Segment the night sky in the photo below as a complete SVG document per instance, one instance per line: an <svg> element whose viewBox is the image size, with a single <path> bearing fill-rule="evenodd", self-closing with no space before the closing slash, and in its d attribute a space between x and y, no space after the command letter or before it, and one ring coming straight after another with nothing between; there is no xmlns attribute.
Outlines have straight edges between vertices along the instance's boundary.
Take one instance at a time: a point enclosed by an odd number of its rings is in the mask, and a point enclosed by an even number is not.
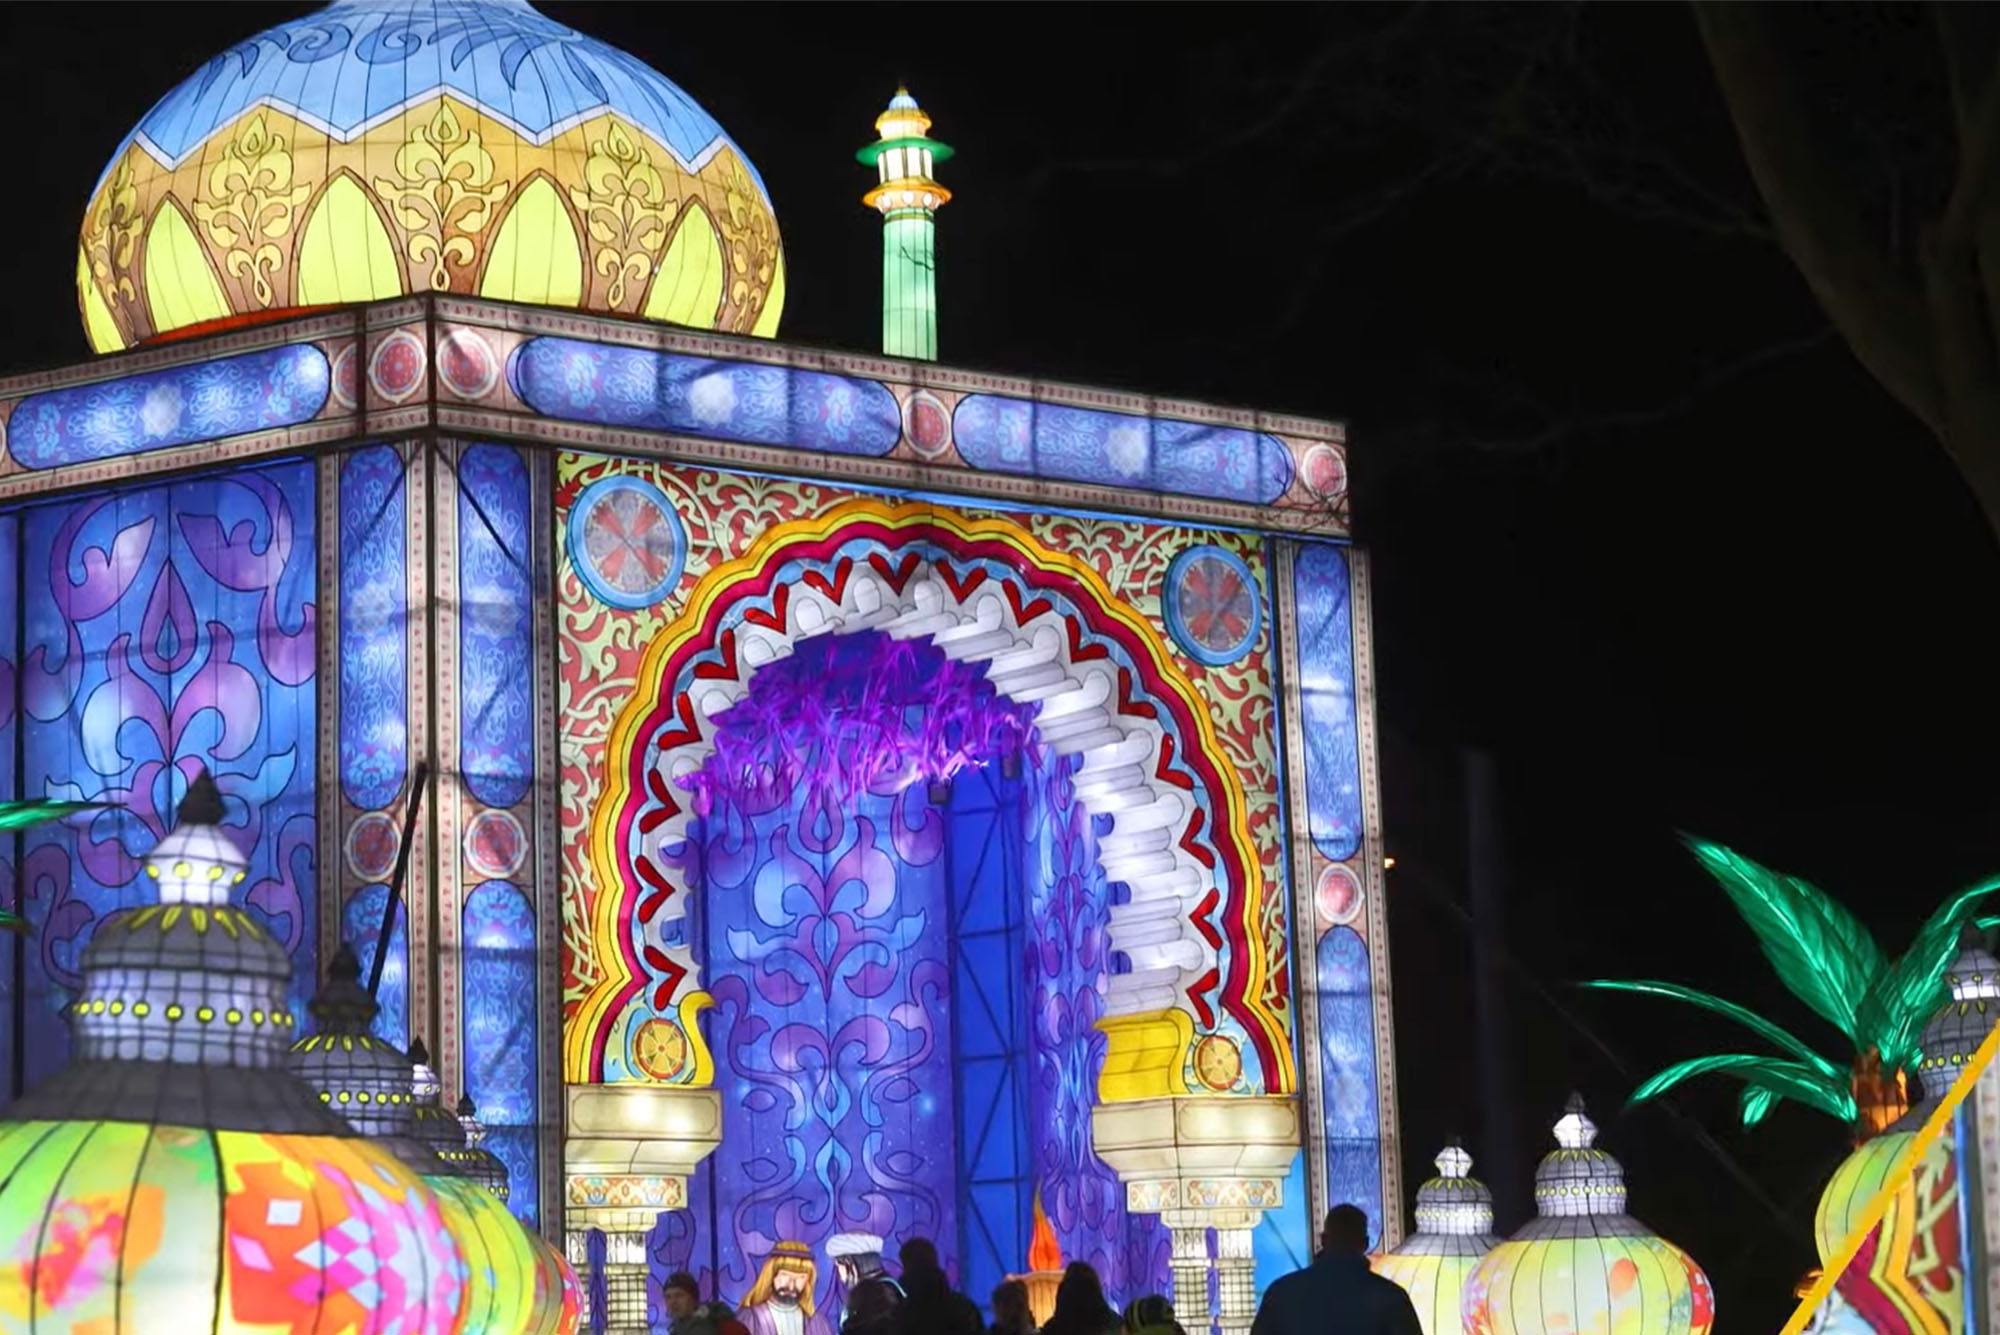
<svg viewBox="0 0 2000 1335"><path fill-rule="evenodd" d="M1419 1181L1443 1136L1457 1130L1487 1169L1499 1161L1476 1102L1458 772L1461 746L1491 747L1503 781L1519 1133L1502 1232L1522 1223L1528 1173L1569 1088L1582 1090L1628 1171L1634 1213L1693 1251L1716 1282L1724 1334L1776 1329L1811 1258L1811 1204L1844 1147L1843 1129L1787 1104L1750 1134L1734 1127L1734 1085L1697 1084L1664 1109L1621 1110L1632 1085L1669 1059L1738 1047L1736 1033L1646 999L1578 995L1574 980L1605 975L1665 977L1707 986L1771 1014L1838 1057L1840 1039L1780 989L1721 894L1674 843L1677 828L1716 838L1846 898L1893 951L1943 893L2000 867L1995 846L1999 563L1989 531L1933 441L1828 337L1737 375L1715 374L1766 348L1808 340L1824 326L1788 262L1764 242L1635 218L1565 181L1486 171L1426 184L1377 211L1379 195L1421 170L1440 138L1330 96L1253 135L1315 52L1367 43L1403 11L1362 7L549 5L545 12L641 56L689 91L743 145L773 192L789 259L788 340L872 351L879 333L879 222L857 202L869 176L852 158L900 77L960 154L941 174L956 196L938 225L942 360L946 363L1341 419L1350 431L1358 538L1373 552L1391 873L1391 927L1407 1180ZM18 371L86 356L72 289L77 221L98 171L150 102L226 44L310 5L13 5L0 10L0 74L17 124L0 368ZM1593 69L1674 157L1732 198L1753 199L1685 9L1661 4L1593 9L1581 24ZM1789 1216L1781 1223L1692 1134L1703 1127ZM1391 62L1378 73L1386 97L1425 97L1423 79ZM1471 10L1431 13L1442 51Z"/></svg>

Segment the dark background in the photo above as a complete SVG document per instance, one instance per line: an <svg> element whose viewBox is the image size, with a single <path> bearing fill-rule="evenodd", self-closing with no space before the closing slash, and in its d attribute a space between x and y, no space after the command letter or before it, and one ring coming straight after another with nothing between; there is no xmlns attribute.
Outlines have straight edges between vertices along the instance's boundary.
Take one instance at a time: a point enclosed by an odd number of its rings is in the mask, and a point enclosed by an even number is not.
<svg viewBox="0 0 2000 1335"><path fill-rule="evenodd" d="M941 343L944 362L1337 418L1351 432L1357 535L1375 556L1394 973L1407 1181L1419 1181L1444 1134L1460 1130L1487 1167L1499 1161L1475 1091L1458 749L1475 743L1496 753L1504 801L1519 1180L1496 1184L1519 1225L1531 1166L1568 1089L1581 1089L1628 1172L1634 1212L1697 1255L1716 1283L1724 1335L1777 1328L1808 1265L1813 1200L1846 1145L1842 1128L1787 1104L1751 1133L1735 1128L1733 1087L1698 1083L1665 1108L1620 1111L1635 1081L1670 1059L1739 1046L1729 1029L1648 999L1578 995L1573 980L1604 974L1665 977L1707 986L1771 1014L1840 1058L1839 1039L1781 990L1722 896L1672 841L1685 828L1815 881L1847 900L1894 951L1943 893L2000 867L1992 842L2000 713L1993 690L2000 563L1981 517L1931 439L1830 339L1733 376L1715 369L1821 328L1804 288L1777 250L1611 209L1573 183L1478 172L1373 209L1436 146L1365 119L1308 111L1256 135L1276 78L1328 43L1360 41L1389 11L1368 6L549 5L544 12L633 52L688 89L744 147L773 192L789 259L785 338L869 350L879 339L879 223L857 201L869 178L851 157L901 77L961 154L942 173L957 197L939 220ZM80 211L104 162L151 101L228 43L309 6L88 5L0 8L0 81L15 112L0 367L13 371L85 357L72 283ZM1657 4L1592 9L1583 24L1604 79L1702 172L1741 190L1735 145L1684 8ZM1782 1223L1693 1133L1698 1126L1786 1213Z"/></svg>

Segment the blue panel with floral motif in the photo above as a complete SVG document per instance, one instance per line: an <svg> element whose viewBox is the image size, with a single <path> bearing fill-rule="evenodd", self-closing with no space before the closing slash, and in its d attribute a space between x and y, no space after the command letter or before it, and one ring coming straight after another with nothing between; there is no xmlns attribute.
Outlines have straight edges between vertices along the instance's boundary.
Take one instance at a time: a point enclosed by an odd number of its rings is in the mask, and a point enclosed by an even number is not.
<svg viewBox="0 0 2000 1335"><path fill-rule="evenodd" d="M1290 487L1293 471L1289 449L1274 437L1248 430L1057 405L994 395L972 395L960 401L954 414L953 431L959 452L969 465L983 470L1180 495L1194 495L1253 504L1272 504Z"/></svg>
<svg viewBox="0 0 2000 1335"><path fill-rule="evenodd" d="M1362 938L1349 927L1333 926L1321 938L1316 951L1314 985L1317 991L1322 1109L1321 1135L1330 1204L1353 1203L1368 1212L1372 1238L1379 1240L1383 1217L1380 1131L1370 962Z"/></svg>
<svg viewBox="0 0 2000 1335"><path fill-rule="evenodd" d="M535 919L532 907L522 891L506 881L488 881L475 888L464 902L461 964L465 1091L476 1103L478 1118L489 1130L486 1146L506 1164L510 1180L510 1209L532 1223L538 1216L537 1068Z"/></svg>
<svg viewBox="0 0 2000 1335"><path fill-rule="evenodd" d="M1321 543L1301 546L1294 572L1295 611L1300 673L1298 686L1305 746L1306 787L1311 838L1322 854L1331 861L1348 861L1359 849L1362 836L1361 787L1354 682L1353 634L1349 570L1344 551Z"/></svg>
<svg viewBox="0 0 2000 1335"><path fill-rule="evenodd" d="M533 783L533 644L531 572L536 560L530 529L531 503L528 468L521 451L502 446L480 445L467 448L459 461L459 570L461 763L464 785L480 803L504 809L521 801Z"/></svg>
<svg viewBox="0 0 2000 1335"><path fill-rule="evenodd" d="M403 789L408 765L407 603L406 530L403 458L393 446L371 446L346 455L340 467L340 782L350 802L363 812L387 809Z"/></svg>
<svg viewBox="0 0 2000 1335"><path fill-rule="evenodd" d="M29 469L44 469L169 448L219 438L294 425L315 418L327 400L330 380L328 360L316 346L292 345L35 394L21 401L7 424L7 444L12 457Z"/></svg>
<svg viewBox="0 0 2000 1335"><path fill-rule="evenodd" d="M843 455L882 457L895 447L901 435L901 415L893 393L876 381L769 365L704 358L550 337L532 339L515 351L509 366L510 381L523 402L547 417Z"/></svg>
<svg viewBox="0 0 2000 1335"><path fill-rule="evenodd" d="M406 1048L410 1039L408 1017L408 917L406 906L400 904L390 936L390 954L383 967L376 998L379 1009L372 1032L399 1048ZM342 911L342 939L353 944L366 977L372 972L388 887L377 883L354 892Z"/></svg>

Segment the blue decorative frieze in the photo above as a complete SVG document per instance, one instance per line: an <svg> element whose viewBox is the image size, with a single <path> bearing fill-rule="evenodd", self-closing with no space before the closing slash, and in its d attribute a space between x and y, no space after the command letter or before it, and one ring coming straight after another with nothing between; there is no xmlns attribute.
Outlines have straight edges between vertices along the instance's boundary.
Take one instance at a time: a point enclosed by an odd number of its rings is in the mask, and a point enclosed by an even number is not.
<svg viewBox="0 0 2000 1335"><path fill-rule="evenodd" d="M887 387L875 381L757 363L730 361L541 336L524 343L512 356L508 374L516 394L536 413L555 418L835 454L879 457L891 452L901 435L898 401Z"/></svg>
<svg viewBox="0 0 2000 1335"><path fill-rule="evenodd" d="M7 447L14 460L29 469L45 469L164 449L298 424L316 417L327 402L330 380L329 362L317 346L296 344L34 394L22 400L7 423Z"/></svg>
<svg viewBox="0 0 2000 1335"><path fill-rule="evenodd" d="M971 395L958 403L952 430L960 455L975 469L1264 505L1276 502L1290 486L1294 472L1289 449L1275 437L1245 429L1160 419L990 395Z"/></svg>

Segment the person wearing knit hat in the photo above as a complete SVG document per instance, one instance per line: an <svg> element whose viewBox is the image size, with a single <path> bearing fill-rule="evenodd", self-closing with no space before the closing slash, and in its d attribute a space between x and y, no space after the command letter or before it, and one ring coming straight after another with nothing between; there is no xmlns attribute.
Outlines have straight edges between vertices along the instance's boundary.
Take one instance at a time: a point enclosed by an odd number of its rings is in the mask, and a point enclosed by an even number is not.
<svg viewBox="0 0 2000 1335"><path fill-rule="evenodd" d="M1123 1335L1187 1335L1182 1326L1178 1323L1171 1302L1162 1295L1150 1295L1136 1300L1127 1307L1121 1325Z"/></svg>

